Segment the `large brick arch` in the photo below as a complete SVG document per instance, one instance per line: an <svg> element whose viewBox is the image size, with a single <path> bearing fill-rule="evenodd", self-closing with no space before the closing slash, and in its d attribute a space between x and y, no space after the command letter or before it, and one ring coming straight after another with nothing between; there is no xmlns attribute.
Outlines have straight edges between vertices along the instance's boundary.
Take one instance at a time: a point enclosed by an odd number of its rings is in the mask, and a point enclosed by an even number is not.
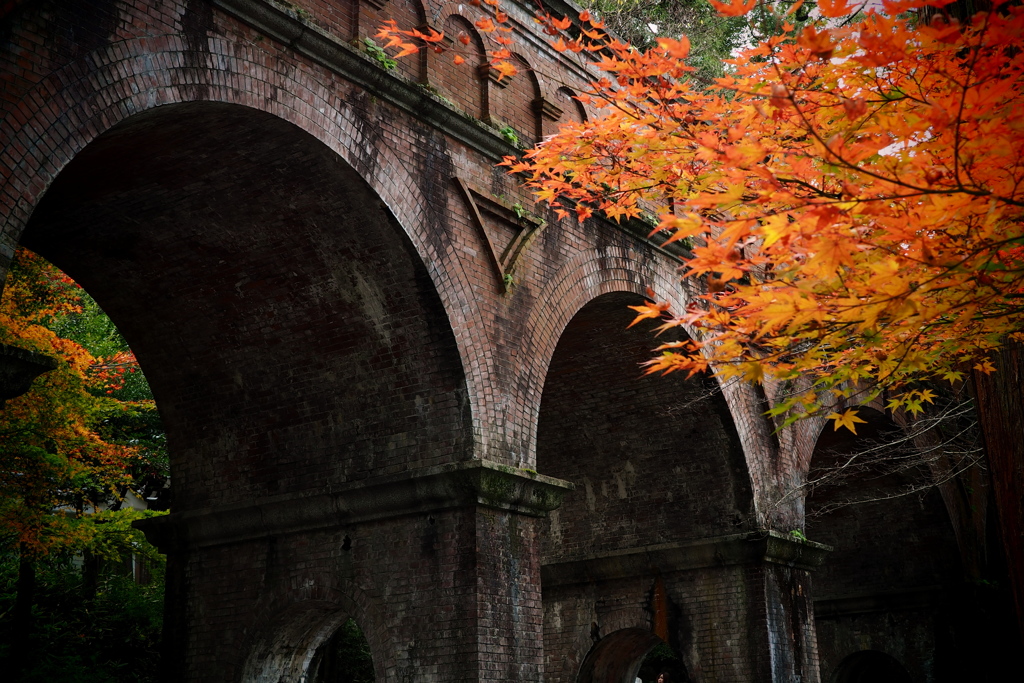
<svg viewBox="0 0 1024 683"><path fill-rule="evenodd" d="M381 198L405 232L424 262L455 327L462 327L475 315L464 305L475 279L460 260L452 258L452 248L439 224L444 221L448 177L455 174L442 137L426 128L417 131L413 142L393 114L375 103L374 99L324 69L304 63L265 42L254 42L243 27L226 27L241 33L239 43L212 36L199 52L178 33L126 39L101 47L61 67L36 85L24 98L27 105L8 121L9 148L14 151L13 172L6 176L2 194L8 208L0 234L0 257L10 256L36 203L59 172L90 140L132 115L158 106L194 101L235 103L269 113L304 129L350 164ZM489 432L480 427L490 416L491 407L483 395L492 350L459 336L476 433L485 452Z"/></svg>
<svg viewBox="0 0 1024 683"><path fill-rule="evenodd" d="M713 380L679 374L642 377L641 364L649 358L653 324L643 324L627 329L635 314L627 306L641 304L645 299L630 292L611 292L595 298L577 312L564 331L550 363L538 420L537 469L540 473L571 481L577 486L551 518L551 537L545 546L545 561L558 562L596 553L604 554L673 542L690 541L749 530L754 526L751 484L739 439L728 409Z"/></svg>
<svg viewBox="0 0 1024 683"><path fill-rule="evenodd" d="M641 660L645 651L660 640L653 633L656 617L667 625L669 642L689 664L705 661L717 646L697 624L727 620L719 595L728 595L746 580L741 569L724 576L702 564L709 548L737 543L753 526L753 493L744 455L728 406L713 380L678 376L642 378L639 364L648 358L654 339L645 325L626 330L634 315L627 307L643 302L648 285L661 295L674 295L676 308L686 304L672 268L660 268L629 252L607 247L581 256L545 292L549 315L533 325L546 376L537 421L536 467L539 473L573 481L576 488L552 514L542 548L547 679L568 682L593 674L584 662L593 639L625 628L643 634L640 651L607 649L599 666L617 680ZM706 676L732 673L714 661L703 664ZM755 644L734 642L737 652ZM739 601L728 610L749 609Z"/></svg>
<svg viewBox="0 0 1024 683"><path fill-rule="evenodd" d="M624 244L612 244L579 251L563 263L557 271L549 275L534 298L543 304L532 309L525 328L527 336L523 345L527 353L518 384L526 389L522 398L528 412L525 423L535 427L529 438L529 450L524 462L533 467L536 463L536 426L540 411L541 401L550 363L558 343L571 320L588 303L603 295L619 292L644 297L649 287L662 296L666 296L675 307L685 306L686 301L671 265L660 262L649 253L635 250Z"/></svg>
<svg viewBox="0 0 1024 683"><path fill-rule="evenodd" d="M113 316L136 349L161 403L172 449L177 502L181 509L230 504L277 493L319 490L371 476L468 459L472 450L462 367L446 315L421 262L386 208L355 172L314 138L276 117L241 106L202 102L158 107L120 122L84 148L54 181L34 213L22 240L81 282Z"/></svg>
<svg viewBox="0 0 1024 683"><path fill-rule="evenodd" d="M524 424L535 427L538 421L542 394L546 382L549 365L556 346L570 321L584 306L600 296L615 292L627 292L646 298L650 288L660 300L667 301L675 312L685 310L690 298L680 283L676 262L658 257L650 251L621 242L580 250L545 278L543 286L534 298L544 304L531 309L523 345L528 352L518 384L526 388L524 401L529 412ZM771 473L762 471L772 459L764 457L765 426L759 423L760 406L753 391L735 381L721 382L716 376L726 406L743 447L753 488L755 510L763 507L762 501L773 488ZM536 431L530 435L527 463L534 462L536 450ZM659 338L647 334L648 348L653 349Z"/></svg>

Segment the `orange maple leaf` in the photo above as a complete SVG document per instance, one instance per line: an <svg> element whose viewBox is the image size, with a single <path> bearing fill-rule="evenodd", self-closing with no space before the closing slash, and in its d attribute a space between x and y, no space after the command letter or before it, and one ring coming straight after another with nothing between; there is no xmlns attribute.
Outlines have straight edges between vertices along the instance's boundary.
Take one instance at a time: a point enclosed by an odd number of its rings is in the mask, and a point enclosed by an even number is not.
<svg viewBox="0 0 1024 683"><path fill-rule="evenodd" d="M852 11L846 0L818 0L818 8L821 15L827 18L833 18L850 15Z"/></svg>
<svg viewBox="0 0 1024 683"><path fill-rule="evenodd" d="M719 0L709 0L712 5L720 15L730 17L742 16L747 14L756 6L757 0L738 0L734 3L719 2Z"/></svg>
<svg viewBox="0 0 1024 683"><path fill-rule="evenodd" d="M689 40L686 36L682 36L678 41L670 38L658 38L657 43L660 49L666 52L672 58L682 60L687 58L689 54L691 46Z"/></svg>

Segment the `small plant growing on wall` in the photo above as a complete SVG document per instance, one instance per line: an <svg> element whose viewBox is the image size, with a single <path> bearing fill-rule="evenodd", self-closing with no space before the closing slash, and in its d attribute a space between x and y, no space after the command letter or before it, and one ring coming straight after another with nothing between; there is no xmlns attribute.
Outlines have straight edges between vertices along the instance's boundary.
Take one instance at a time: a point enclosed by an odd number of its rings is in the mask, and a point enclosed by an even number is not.
<svg viewBox="0 0 1024 683"><path fill-rule="evenodd" d="M397 65L396 60L390 58L384 50L372 39L368 37L363 39L363 44L365 52L385 69L390 71L395 69Z"/></svg>
<svg viewBox="0 0 1024 683"><path fill-rule="evenodd" d="M499 133L511 144L516 147L521 147L520 139L515 129L510 126L506 125L499 129Z"/></svg>

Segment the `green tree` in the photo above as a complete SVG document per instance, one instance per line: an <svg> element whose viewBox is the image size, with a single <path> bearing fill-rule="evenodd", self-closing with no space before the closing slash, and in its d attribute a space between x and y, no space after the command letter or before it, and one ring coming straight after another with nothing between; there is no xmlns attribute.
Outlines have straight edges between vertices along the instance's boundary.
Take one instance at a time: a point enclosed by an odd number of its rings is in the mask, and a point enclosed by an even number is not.
<svg viewBox="0 0 1024 683"><path fill-rule="evenodd" d="M721 17L708 0L583 0L579 4L583 7L594 11L602 18L610 31L640 50L653 49L659 36L688 36L691 43L689 62L695 69L693 77L708 83L724 74L725 60L730 58L733 51L739 48L749 34L748 20L743 17Z"/></svg>

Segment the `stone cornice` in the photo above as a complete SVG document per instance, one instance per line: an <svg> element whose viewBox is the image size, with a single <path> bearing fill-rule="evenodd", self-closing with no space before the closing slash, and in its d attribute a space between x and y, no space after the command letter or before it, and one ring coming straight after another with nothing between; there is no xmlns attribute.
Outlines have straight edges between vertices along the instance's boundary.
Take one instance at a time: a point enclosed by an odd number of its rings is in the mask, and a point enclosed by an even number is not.
<svg viewBox="0 0 1024 683"><path fill-rule="evenodd" d="M937 585L915 587L900 591L891 591L875 593L814 599L814 613L816 619L828 619L860 614L900 611L933 609L943 604L947 598L942 587Z"/></svg>
<svg viewBox="0 0 1024 683"><path fill-rule="evenodd" d="M800 569L811 570L821 565L831 548L823 544L796 539L776 531L760 531L705 539L692 542L661 544L584 557L579 559L542 565L542 583L545 588L629 578L711 567L764 563L780 564Z"/></svg>
<svg viewBox="0 0 1024 683"><path fill-rule="evenodd" d="M135 522L147 538L163 552L182 547L207 547L286 534L341 527L365 522L468 506L480 506L540 517L559 506L564 492L574 487L568 482L487 461L474 460L420 469L348 483L326 493L274 496L256 502L182 512Z"/></svg>
<svg viewBox="0 0 1024 683"><path fill-rule="evenodd" d="M492 128L449 107L419 85L384 69L360 51L339 38L308 22L292 8L275 0L212 0L212 4L233 17L286 45L296 52L371 92L378 97L425 122L496 161L519 152Z"/></svg>

